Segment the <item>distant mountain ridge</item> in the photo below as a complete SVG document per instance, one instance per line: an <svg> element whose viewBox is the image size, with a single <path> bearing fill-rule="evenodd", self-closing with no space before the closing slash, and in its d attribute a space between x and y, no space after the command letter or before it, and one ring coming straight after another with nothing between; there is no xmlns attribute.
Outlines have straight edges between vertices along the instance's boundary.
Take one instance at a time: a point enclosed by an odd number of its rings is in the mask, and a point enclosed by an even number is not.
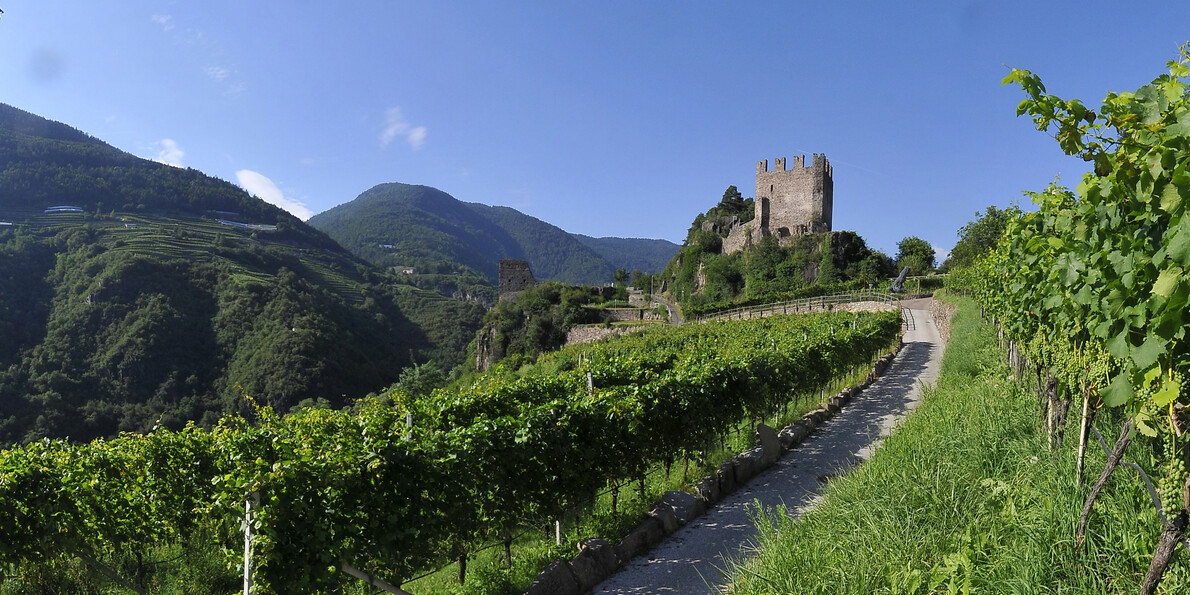
<svg viewBox="0 0 1190 595"><path fill-rule="evenodd" d="M597 238L579 234L571 234L576 239L601 255L614 270L622 268L628 271L639 270L646 273L659 273L665 269L669 262L681 247L667 240L656 239L607 237Z"/></svg>
<svg viewBox="0 0 1190 595"><path fill-rule="evenodd" d="M11 223L0 227L0 444L50 436L84 440L123 431L146 431L156 425L178 428L188 421L211 423L231 411L252 415L252 402L286 412L302 402L338 406L394 383L403 368L433 360L446 370L463 362L485 308L398 283L394 277L351 255L328 236L238 187L193 170L169 166L132 156L70 127L0 103L0 220ZM46 212L47 206L75 206L67 212Z"/></svg>
<svg viewBox="0 0 1190 595"><path fill-rule="evenodd" d="M639 269L645 272L661 272L678 249L678 245L662 240L644 240L579 236L511 208L464 202L433 187L387 182L371 188L355 199L312 217L307 223L323 231L357 256L383 267L409 267L431 273L458 272L460 266L478 273L494 283L499 260L509 258L527 260L536 278L567 283L597 285L611 283L616 268Z"/></svg>

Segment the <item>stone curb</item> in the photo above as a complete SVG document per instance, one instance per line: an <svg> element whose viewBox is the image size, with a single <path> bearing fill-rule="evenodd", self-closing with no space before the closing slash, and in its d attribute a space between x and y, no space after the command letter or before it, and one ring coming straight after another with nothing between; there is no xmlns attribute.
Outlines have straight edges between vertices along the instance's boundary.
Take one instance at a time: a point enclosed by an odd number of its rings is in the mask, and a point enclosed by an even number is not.
<svg viewBox="0 0 1190 595"><path fill-rule="evenodd" d="M586 539L579 543L579 553L572 561L558 560L550 564L526 590L525 595L582 595L607 579L636 556L644 555L666 537L700 516L740 486L774 464L786 452L795 448L811 435L816 427L830 419L858 394L884 373L904 344L902 340L892 351L876 361L872 371L860 385L843 389L820 406L778 432L763 424L758 424L756 434L758 445L725 461L714 475L706 476L694 486L694 494L683 491L669 491L650 509L649 516L618 543L613 546L603 539Z"/></svg>

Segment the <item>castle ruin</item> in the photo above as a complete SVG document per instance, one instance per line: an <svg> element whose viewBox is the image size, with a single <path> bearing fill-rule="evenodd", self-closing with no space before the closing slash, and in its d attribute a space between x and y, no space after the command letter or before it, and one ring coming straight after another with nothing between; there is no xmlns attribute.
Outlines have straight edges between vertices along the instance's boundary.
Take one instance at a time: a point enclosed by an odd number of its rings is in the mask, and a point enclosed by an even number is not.
<svg viewBox="0 0 1190 595"><path fill-rule="evenodd" d="M770 171L767 160L757 162L755 202L755 215L752 221L733 227L723 242L722 253L731 253L744 249L766 236L775 236L778 240L794 235L828 232L832 231L833 191L833 170L824 154L813 154L810 165L804 165L804 155L793 157L792 169L786 169L786 161L784 157L774 159L774 169Z"/></svg>
<svg viewBox="0 0 1190 595"><path fill-rule="evenodd" d="M498 289L499 301L504 301L513 298L518 293L536 285L536 281L531 272L529 264L526 260L510 259L503 259L499 261L498 276Z"/></svg>

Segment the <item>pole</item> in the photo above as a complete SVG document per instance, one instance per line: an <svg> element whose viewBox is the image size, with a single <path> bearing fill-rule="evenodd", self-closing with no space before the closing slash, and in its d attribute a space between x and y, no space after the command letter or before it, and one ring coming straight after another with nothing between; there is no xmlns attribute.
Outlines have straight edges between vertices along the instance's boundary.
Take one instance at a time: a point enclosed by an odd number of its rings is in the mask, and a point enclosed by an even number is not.
<svg viewBox="0 0 1190 595"><path fill-rule="evenodd" d="M259 493L253 492L245 499L245 510L244 533L245 538L243 568L243 591L244 595L251 595L252 591L252 571L251 560L252 538L252 506L253 500L259 501Z"/></svg>

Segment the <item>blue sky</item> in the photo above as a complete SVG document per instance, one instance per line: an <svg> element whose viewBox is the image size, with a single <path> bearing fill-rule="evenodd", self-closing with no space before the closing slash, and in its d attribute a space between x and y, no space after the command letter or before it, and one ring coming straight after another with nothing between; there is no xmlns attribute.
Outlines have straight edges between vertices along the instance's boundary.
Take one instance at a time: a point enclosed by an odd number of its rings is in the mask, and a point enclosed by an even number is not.
<svg viewBox="0 0 1190 595"><path fill-rule="evenodd" d="M1072 187L1087 168L1014 113L1021 92L999 84L1011 66L1037 71L1052 93L1098 105L1107 90L1131 91L1155 77L1190 34L1185 2L694 2L410 2L383 0L332 2L242 0L231 2L0 0L0 101L76 127L131 153L197 169L242 186L304 218L348 201L375 184L394 181L434 186L464 201L510 206L578 234L682 240L694 216L714 205L730 184L752 197L757 160L823 152L834 166L834 228L853 230L890 255L905 235L921 236L945 253L955 242L957 229L988 205L1007 206L1059 176Z"/></svg>

